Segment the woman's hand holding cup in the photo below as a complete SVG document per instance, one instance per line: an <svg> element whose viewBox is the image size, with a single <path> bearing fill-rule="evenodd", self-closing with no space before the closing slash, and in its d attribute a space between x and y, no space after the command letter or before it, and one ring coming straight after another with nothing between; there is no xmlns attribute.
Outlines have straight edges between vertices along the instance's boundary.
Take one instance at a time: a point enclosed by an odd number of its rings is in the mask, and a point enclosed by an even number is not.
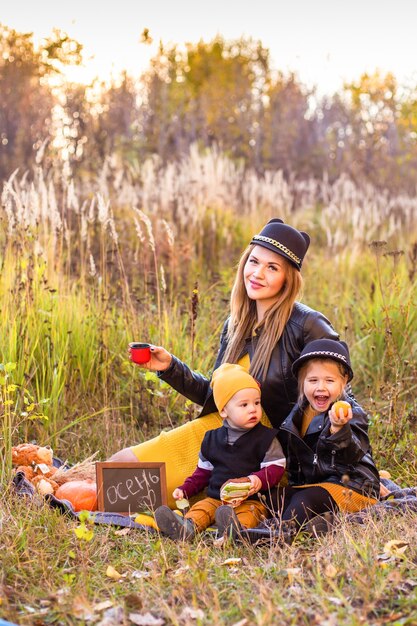
<svg viewBox="0 0 417 626"><path fill-rule="evenodd" d="M145 343L133 342L129 344L128 352L129 351L131 361L147 369L154 371L163 371L167 369L171 363L172 359L172 355L162 347Z"/></svg>

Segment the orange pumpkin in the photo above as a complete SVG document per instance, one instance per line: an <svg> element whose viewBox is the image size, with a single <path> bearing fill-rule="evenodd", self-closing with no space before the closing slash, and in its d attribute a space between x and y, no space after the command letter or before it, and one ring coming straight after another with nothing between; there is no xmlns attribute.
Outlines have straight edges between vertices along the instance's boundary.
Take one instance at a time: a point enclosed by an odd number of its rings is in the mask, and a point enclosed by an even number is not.
<svg viewBox="0 0 417 626"><path fill-rule="evenodd" d="M351 408L349 403L345 401L338 401L334 403L333 407L335 411L337 416L339 416L339 410L343 408L343 415L347 417L349 409Z"/></svg>
<svg viewBox="0 0 417 626"><path fill-rule="evenodd" d="M97 489L95 481L88 479L80 480L69 481L61 485L54 494L56 498L68 500L72 505L76 512L83 510L93 511L97 510Z"/></svg>

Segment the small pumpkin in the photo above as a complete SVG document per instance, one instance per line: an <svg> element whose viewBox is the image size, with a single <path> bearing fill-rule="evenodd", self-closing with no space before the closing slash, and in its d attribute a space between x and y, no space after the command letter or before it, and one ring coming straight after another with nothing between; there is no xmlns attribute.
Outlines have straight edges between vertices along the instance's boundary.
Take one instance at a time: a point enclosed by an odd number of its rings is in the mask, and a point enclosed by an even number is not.
<svg viewBox="0 0 417 626"><path fill-rule="evenodd" d="M69 481L61 485L54 494L56 498L68 500L72 505L76 512L83 510L93 511L97 510L97 489L95 481L88 479L80 480Z"/></svg>

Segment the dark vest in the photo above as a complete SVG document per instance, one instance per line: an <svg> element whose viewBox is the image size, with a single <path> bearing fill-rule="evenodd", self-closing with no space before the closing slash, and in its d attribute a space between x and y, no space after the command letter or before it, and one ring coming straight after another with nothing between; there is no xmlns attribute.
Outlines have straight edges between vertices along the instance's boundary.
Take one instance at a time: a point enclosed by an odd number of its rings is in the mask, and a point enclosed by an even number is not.
<svg viewBox="0 0 417 626"><path fill-rule="evenodd" d="M214 466L207 490L207 495L213 498L220 499L220 487L228 480L247 476L252 473L259 470L266 453L277 433L276 429L269 428L259 423L255 427L247 431L233 445L227 444L227 430L225 426L206 432L202 443L201 450L202 455ZM258 498L256 493L252 498Z"/></svg>

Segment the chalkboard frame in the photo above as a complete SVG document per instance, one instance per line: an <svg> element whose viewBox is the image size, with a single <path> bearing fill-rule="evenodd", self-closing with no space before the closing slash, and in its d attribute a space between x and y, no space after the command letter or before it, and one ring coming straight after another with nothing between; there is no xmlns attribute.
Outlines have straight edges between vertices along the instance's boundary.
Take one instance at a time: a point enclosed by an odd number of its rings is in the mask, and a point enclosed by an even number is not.
<svg viewBox="0 0 417 626"><path fill-rule="evenodd" d="M126 500L126 505L119 510L106 508L106 504L104 495L106 483L106 471L111 469L114 478L114 471L121 470L159 470L159 476L157 506L161 504L166 505L167 501L166 470L166 466L164 462L131 462L127 463L106 461L108 462L96 462L96 477L97 483L98 511L107 512L111 512L120 514L129 515L145 511L146 507L140 508L136 506L133 508L129 508L129 500ZM146 510L152 510L149 506Z"/></svg>

